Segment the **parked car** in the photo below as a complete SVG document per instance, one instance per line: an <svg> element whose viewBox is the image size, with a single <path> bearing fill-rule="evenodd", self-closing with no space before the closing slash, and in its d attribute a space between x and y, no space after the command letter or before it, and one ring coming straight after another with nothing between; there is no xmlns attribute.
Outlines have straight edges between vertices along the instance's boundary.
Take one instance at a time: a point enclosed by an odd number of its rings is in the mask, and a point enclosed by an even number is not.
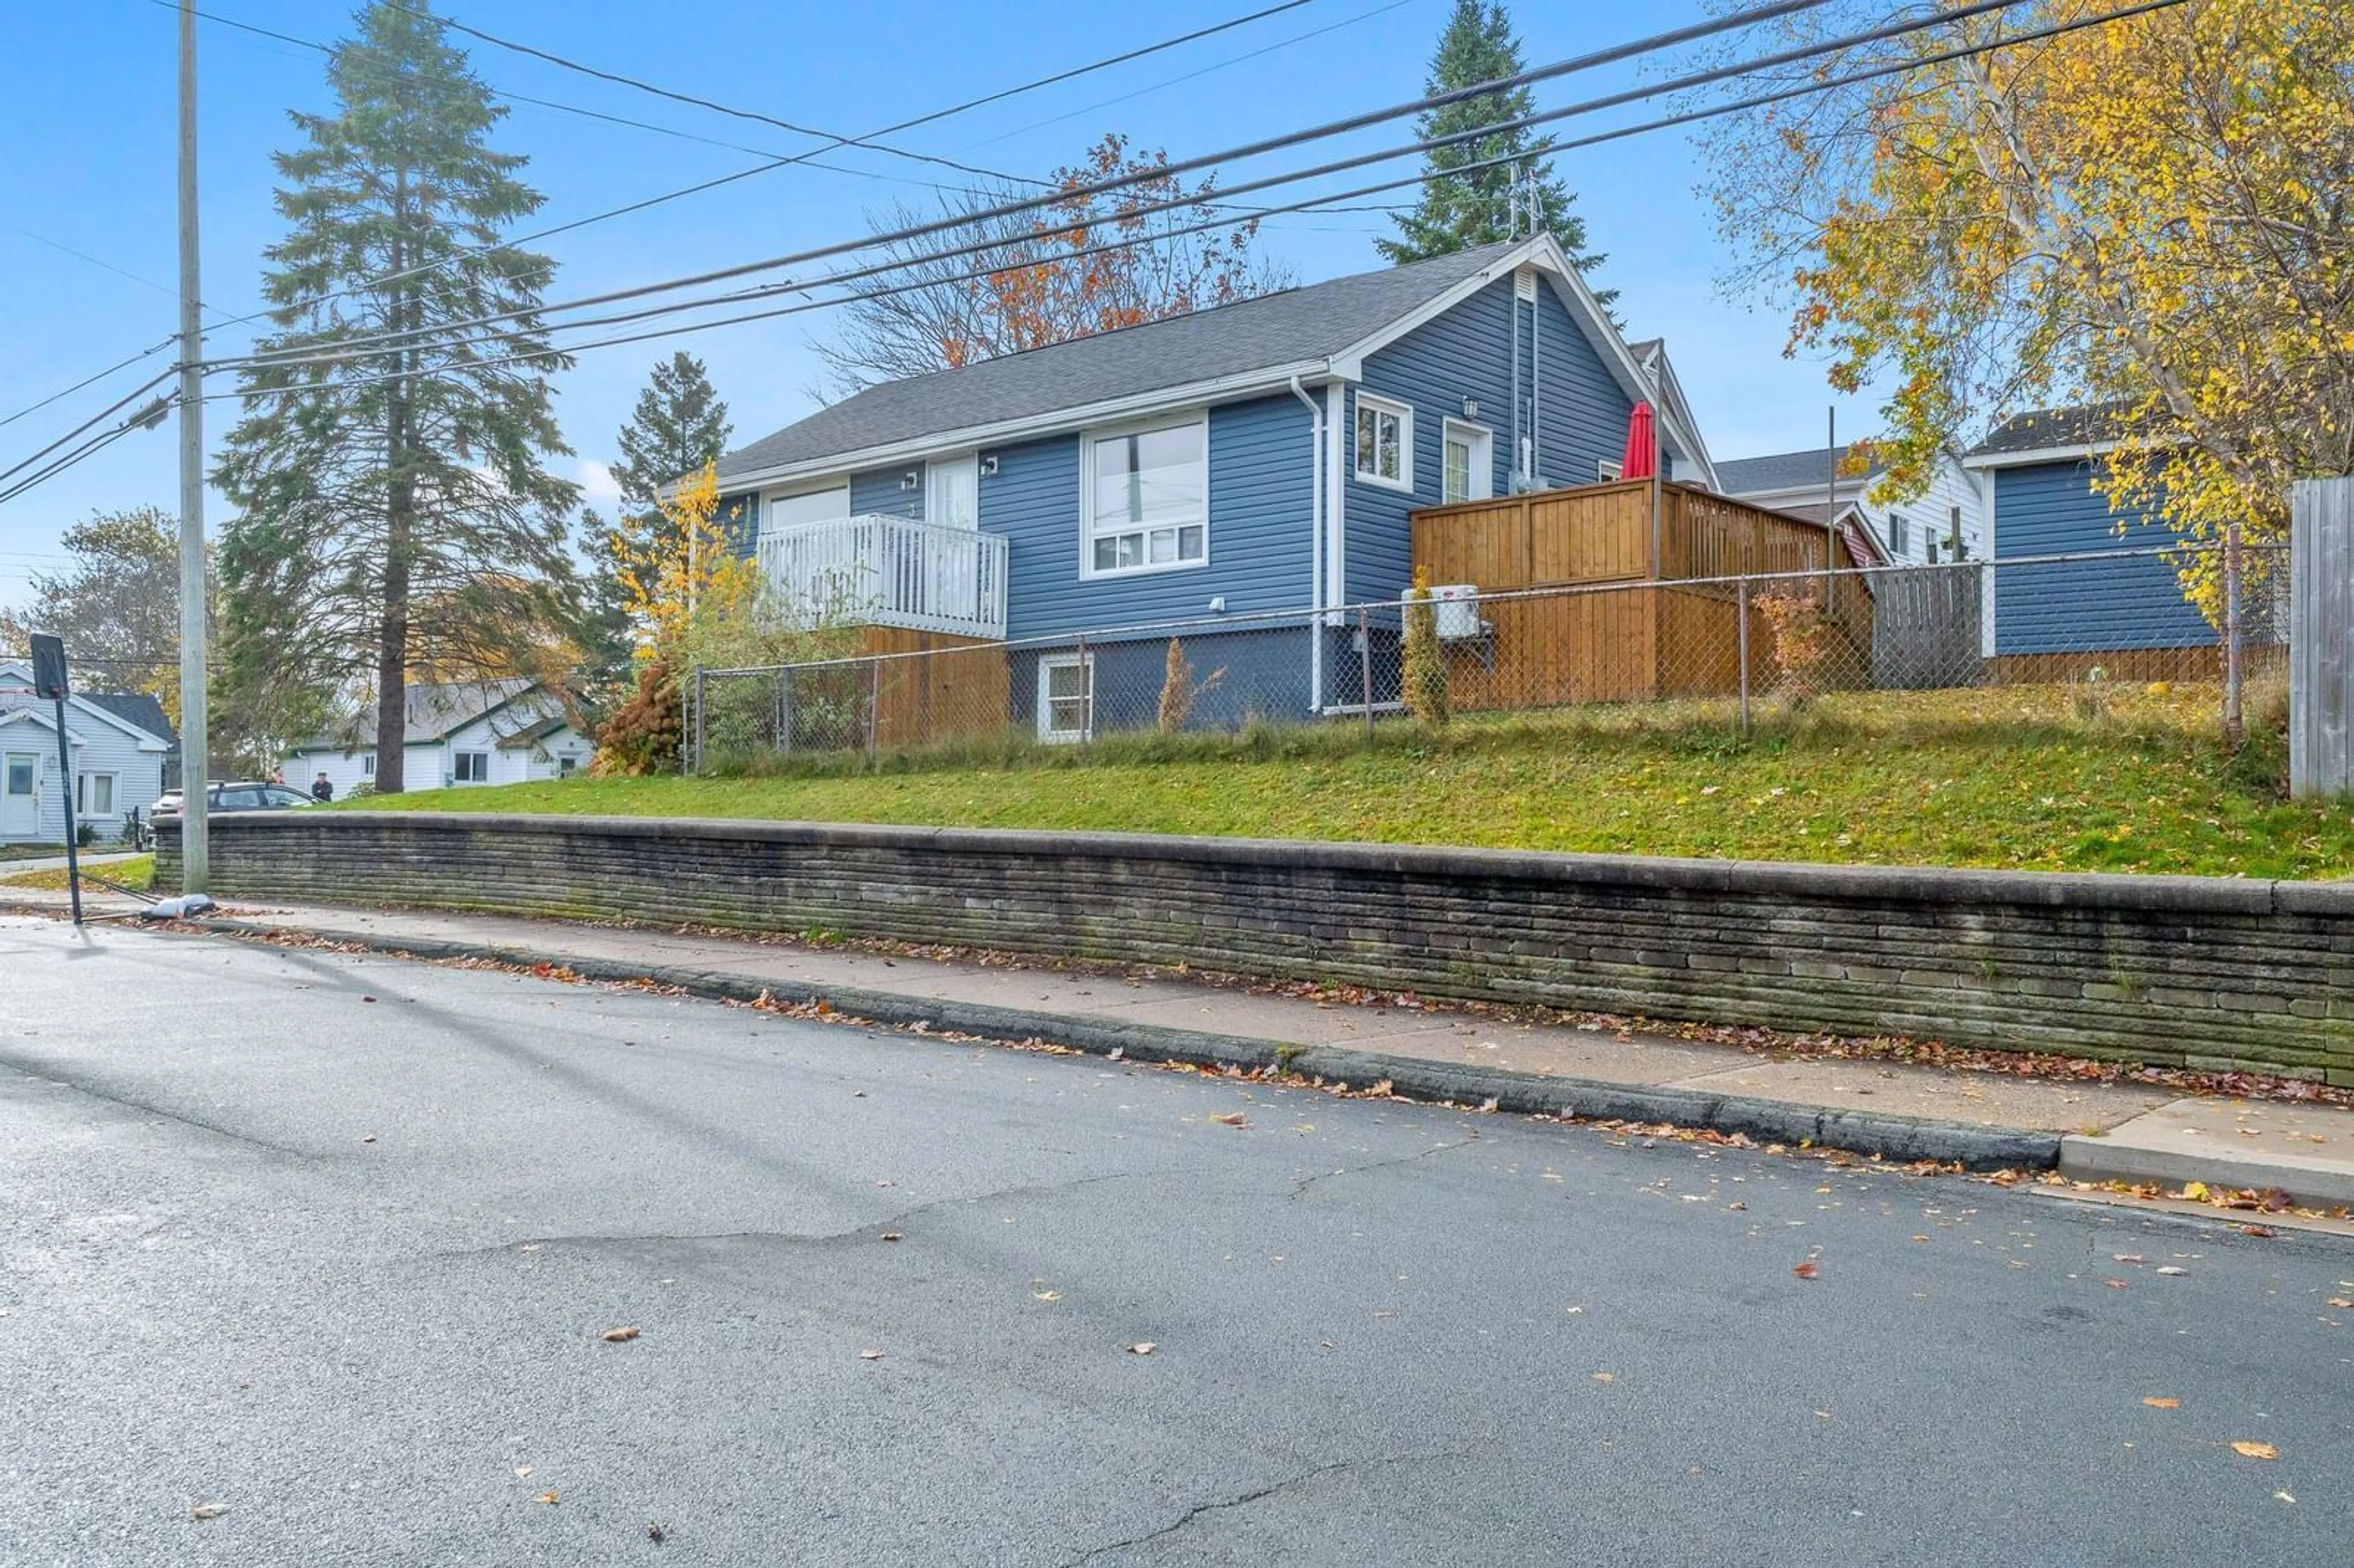
<svg viewBox="0 0 2354 1568"><path fill-rule="evenodd" d="M216 812L293 809L312 806L314 802L306 792L285 785L249 780L219 783L208 787L209 811ZM183 809L184 792L172 789L158 799L150 810L150 820L176 818Z"/></svg>

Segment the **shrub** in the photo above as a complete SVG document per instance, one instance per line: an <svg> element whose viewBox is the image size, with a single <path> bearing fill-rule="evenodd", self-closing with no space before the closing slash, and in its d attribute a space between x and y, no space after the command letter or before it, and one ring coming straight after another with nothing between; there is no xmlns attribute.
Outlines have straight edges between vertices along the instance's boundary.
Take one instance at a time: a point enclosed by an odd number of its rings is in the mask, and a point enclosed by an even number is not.
<svg viewBox="0 0 2354 1568"><path fill-rule="evenodd" d="M376 794L376 789L373 782L364 780L354 785L345 795L346 800L355 800L372 798Z"/></svg>
<svg viewBox="0 0 2354 1568"><path fill-rule="evenodd" d="M1195 668L1184 659L1181 640L1172 636L1168 645L1163 686L1159 699L1158 726L1166 735L1182 732L1195 702L1221 683L1226 672L1223 667L1204 679L1197 680Z"/></svg>
<svg viewBox="0 0 2354 1568"><path fill-rule="evenodd" d="M657 662L642 666L636 692L613 713L599 736L596 772L635 777L680 770L683 731L679 688L667 665Z"/></svg>
<svg viewBox="0 0 2354 1568"><path fill-rule="evenodd" d="M95 845L98 838L97 830L90 822L85 821L77 824L76 840L78 847L87 849Z"/></svg>
<svg viewBox="0 0 2354 1568"><path fill-rule="evenodd" d="M1820 601L1811 594L1785 591L1763 594L1754 602L1767 622L1772 640L1772 655L1778 678L1773 694L1793 710L1806 706L1819 692L1821 668L1829 652L1831 625Z"/></svg>
<svg viewBox="0 0 2354 1568"><path fill-rule="evenodd" d="M1429 588L1427 567L1417 567L1404 607L1404 695L1406 707L1419 722L1442 726L1450 717L1448 677L1444 651L1437 639L1436 612Z"/></svg>

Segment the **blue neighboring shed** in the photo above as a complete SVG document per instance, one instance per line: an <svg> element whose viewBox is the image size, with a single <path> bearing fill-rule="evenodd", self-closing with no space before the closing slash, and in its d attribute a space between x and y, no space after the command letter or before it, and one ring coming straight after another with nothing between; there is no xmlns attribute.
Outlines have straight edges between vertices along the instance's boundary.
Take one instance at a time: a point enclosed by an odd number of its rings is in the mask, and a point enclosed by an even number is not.
<svg viewBox="0 0 2354 1568"><path fill-rule="evenodd" d="M1631 350L1549 235L1349 277L870 388L720 459L722 497L748 520L746 545L787 586L849 551L875 624L1010 643L1008 714L1048 732L1040 656L1023 641L1088 636L1088 685L1122 630L1187 621L1189 656L1227 674L1194 710L1195 724L1235 725L1253 715L1334 710L1359 700L1324 672L1330 640L1310 632L1309 612L1398 598L1410 584L1411 512L1447 502L1596 482L1621 455L1634 402L1660 403L1662 451L1675 478L1713 483L1707 452L1654 342ZM1158 666L1167 632L1131 632L1138 646L1117 662ZM1252 617L1286 617L1282 635ZM1105 667L1106 726L1115 670Z"/></svg>
<svg viewBox="0 0 2354 1568"><path fill-rule="evenodd" d="M2055 564L1996 566L1982 618L1984 652L2013 677L2040 678L2100 665L2115 674L2141 678L2212 673L2218 635L2199 609L2187 601L2174 565L2153 554L2117 558ZM2066 555L2154 550L2173 538L2162 522L2137 512L2116 512L2094 487L2105 456L2115 447L2112 408L2094 406L2035 411L2009 420L1964 457L1981 486L1988 553L2000 562Z"/></svg>

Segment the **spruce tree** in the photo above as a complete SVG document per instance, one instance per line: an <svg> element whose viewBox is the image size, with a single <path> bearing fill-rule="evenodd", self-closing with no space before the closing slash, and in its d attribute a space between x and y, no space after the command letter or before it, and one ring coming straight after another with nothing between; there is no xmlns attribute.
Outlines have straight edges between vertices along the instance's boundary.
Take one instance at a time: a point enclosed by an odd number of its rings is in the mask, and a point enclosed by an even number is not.
<svg viewBox="0 0 2354 1568"><path fill-rule="evenodd" d="M625 508L641 513L653 508L661 489L721 456L732 430L726 405L719 399L701 360L681 350L666 363L656 365L629 421L616 436L620 460L610 466Z"/></svg>
<svg viewBox="0 0 2354 1568"><path fill-rule="evenodd" d="M281 707L296 693L323 704L372 690L377 790L400 791L407 687L413 671L449 680L519 673L573 620L577 585L566 525L578 487L547 472L546 460L567 453L552 416L547 375L570 364L550 349L535 312L554 270L548 258L499 243L543 199L518 177L526 159L493 150L486 138L504 114L422 0L370 4L329 58L334 112L292 115L304 144L275 156L288 234L267 251L263 288L277 329L258 349L338 355L332 362L249 366L240 377L247 414L230 433L214 478L240 512L224 529L221 555L227 698Z"/></svg>
<svg viewBox="0 0 2354 1568"><path fill-rule="evenodd" d="M1585 221L1570 210L1575 197L1553 174L1548 154L1554 139L1532 138L1525 126L1449 144L1426 153L1423 196L1416 210L1394 218L1401 236L1375 243L1393 264L1417 261L1504 239L1515 233L1511 213L1517 182L1525 216L1529 170L1534 170L1537 227L1551 232L1581 271L1597 266L1605 258L1585 253ZM1504 5L1458 0L1436 52L1425 89L1434 95L1516 75L1525 68ZM1419 139L1450 136L1534 112L1534 94L1525 87L1448 103L1425 112L1416 122ZM1468 164L1507 157L1514 162L1458 173ZM1528 233L1524 216L1518 233Z"/></svg>

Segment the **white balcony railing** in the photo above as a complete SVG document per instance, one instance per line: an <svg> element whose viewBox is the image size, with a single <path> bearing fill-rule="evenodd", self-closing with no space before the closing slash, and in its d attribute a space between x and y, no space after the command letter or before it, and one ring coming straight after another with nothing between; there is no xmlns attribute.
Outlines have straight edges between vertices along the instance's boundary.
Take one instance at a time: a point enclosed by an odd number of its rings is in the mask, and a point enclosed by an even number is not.
<svg viewBox="0 0 2354 1568"><path fill-rule="evenodd" d="M998 640L1006 636L1008 540L1001 535L879 514L864 514L765 531L758 542L758 563L769 582L794 614L807 619L868 623Z"/></svg>

